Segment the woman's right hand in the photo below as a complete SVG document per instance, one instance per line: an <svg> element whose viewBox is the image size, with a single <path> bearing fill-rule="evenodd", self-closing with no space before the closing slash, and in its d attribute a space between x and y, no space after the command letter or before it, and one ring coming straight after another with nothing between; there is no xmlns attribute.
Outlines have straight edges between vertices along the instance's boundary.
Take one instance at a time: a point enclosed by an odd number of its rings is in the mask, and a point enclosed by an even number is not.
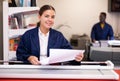
<svg viewBox="0 0 120 81"><path fill-rule="evenodd" d="M31 64L36 65L40 65L40 63L37 57L35 56L29 56L28 60Z"/></svg>

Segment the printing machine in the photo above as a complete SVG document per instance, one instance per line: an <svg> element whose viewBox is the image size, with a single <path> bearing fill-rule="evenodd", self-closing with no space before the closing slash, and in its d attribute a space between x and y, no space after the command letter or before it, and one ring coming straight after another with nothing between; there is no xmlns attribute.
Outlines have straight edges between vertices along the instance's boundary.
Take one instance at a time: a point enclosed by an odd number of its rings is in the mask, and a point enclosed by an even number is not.
<svg viewBox="0 0 120 81"><path fill-rule="evenodd" d="M108 41L100 41L97 43L93 43L91 47L90 45L90 48L89 59L93 61L102 61L111 60L115 65L119 65L120 63L120 41L116 40L112 40Z"/></svg>
<svg viewBox="0 0 120 81"><path fill-rule="evenodd" d="M70 40L70 44L72 45L73 49L78 49L85 50L84 56L84 60L88 60L89 56L88 58L89 50L89 45L90 47L89 43L90 45L90 40L89 36L85 34L81 35L74 35L76 34L72 35L71 39Z"/></svg>

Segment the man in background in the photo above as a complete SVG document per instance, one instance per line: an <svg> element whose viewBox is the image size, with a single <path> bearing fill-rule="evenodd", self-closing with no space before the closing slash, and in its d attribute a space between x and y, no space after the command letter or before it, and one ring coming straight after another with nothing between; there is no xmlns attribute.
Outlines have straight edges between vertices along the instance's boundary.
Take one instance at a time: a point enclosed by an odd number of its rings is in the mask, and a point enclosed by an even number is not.
<svg viewBox="0 0 120 81"><path fill-rule="evenodd" d="M114 33L111 25L110 25L105 21L106 19L106 13L105 12L101 12L99 18L100 22L96 23L93 27L91 31L91 38L92 42L103 40L113 40L114 38Z"/></svg>

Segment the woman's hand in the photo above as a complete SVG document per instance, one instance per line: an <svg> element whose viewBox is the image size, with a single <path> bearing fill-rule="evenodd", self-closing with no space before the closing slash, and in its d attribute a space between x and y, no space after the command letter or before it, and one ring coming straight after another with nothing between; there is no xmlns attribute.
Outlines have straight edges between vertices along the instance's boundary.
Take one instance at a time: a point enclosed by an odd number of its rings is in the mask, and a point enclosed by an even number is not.
<svg viewBox="0 0 120 81"><path fill-rule="evenodd" d="M75 58L76 61L79 62L83 59L84 55L85 54L82 53L78 54Z"/></svg>
<svg viewBox="0 0 120 81"><path fill-rule="evenodd" d="M40 63L37 57L35 56L30 56L28 59L29 62L34 65L40 65Z"/></svg>

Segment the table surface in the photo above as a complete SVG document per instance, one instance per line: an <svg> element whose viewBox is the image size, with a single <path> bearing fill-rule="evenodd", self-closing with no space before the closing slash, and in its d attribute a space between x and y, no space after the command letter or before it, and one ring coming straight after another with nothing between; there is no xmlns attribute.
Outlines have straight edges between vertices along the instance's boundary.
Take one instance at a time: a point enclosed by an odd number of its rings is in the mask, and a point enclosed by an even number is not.
<svg viewBox="0 0 120 81"><path fill-rule="evenodd" d="M80 79L110 79L117 80L119 79L118 74L113 71L113 64L109 61L105 61L107 62L103 62L107 65L84 65L83 64L84 63L90 64L91 62L82 62L82 66L44 66L28 65L1 65L0 68L0 78L15 78L18 79L16 78L26 79L24 78L29 79L77 79L75 80ZM94 64L99 63L104 63L102 62L94 62ZM93 61L92 63L93 64Z"/></svg>
<svg viewBox="0 0 120 81"><path fill-rule="evenodd" d="M7 78L4 78L0 79L0 81L63 81L63 79L27 79L25 78L26 79L21 78L23 79L15 78L9 78L5 79ZM91 80L87 79L64 79L67 81L120 81L120 79L118 80L104 80L102 79L100 80L96 79L98 80L94 79L89 79ZM115 70L119 75L120 78L120 70Z"/></svg>
<svg viewBox="0 0 120 81"><path fill-rule="evenodd" d="M116 74L113 70L113 64L109 61L105 62L107 65L103 66L99 65L86 65L76 66L41 66L25 65L1 65L0 68L0 81L49 81L47 80L52 81L60 81L64 79L67 81L75 81L73 80L79 81L77 80L81 81L120 81L120 80L118 80L118 76L120 75L120 68L119 70L115 70L116 72ZM87 63L89 62L84 62ZM96 66L96 70L95 67L95 66ZM96 63L95 61L94 63ZM89 66L89 69L88 67ZM107 68L108 67L110 68Z"/></svg>

